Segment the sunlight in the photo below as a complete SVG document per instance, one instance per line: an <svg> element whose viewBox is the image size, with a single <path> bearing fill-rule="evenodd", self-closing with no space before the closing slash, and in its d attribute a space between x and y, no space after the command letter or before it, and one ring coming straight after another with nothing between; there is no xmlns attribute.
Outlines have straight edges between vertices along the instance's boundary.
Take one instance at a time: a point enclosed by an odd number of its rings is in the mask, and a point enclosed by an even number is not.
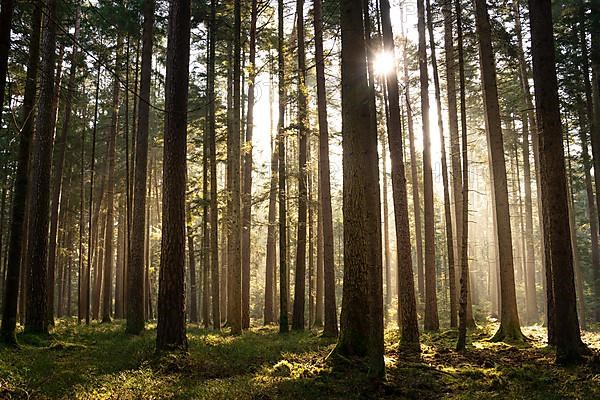
<svg viewBox="0 0 600 400"><path fill-rule="evenodd" d="M375 74L380 75L386 75L392 72L395 67L395 63L394 56L388 52L383 51L378 53L375 57L373 66Z"/></svg>

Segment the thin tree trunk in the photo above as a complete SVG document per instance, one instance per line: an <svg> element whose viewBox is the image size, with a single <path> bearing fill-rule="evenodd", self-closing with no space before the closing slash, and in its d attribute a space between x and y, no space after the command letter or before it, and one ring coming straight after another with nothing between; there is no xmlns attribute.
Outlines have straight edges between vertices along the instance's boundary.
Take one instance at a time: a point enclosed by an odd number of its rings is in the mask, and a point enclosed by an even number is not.
<svg viewBox="0 0 600 400"><path fill-rule="evenodd" d="M401 338L401 345L419 349L419 335L411 256L410 232L409 223L407 194L403 155L402 134L401 129L398 82L396 73L394 71L386 77L386 84L389 106L388 137L391 162L391 167L397 250L398 312L402 333ZM380 5L384 44L385 50L395 58L392 26L390 16L390 5L388 0L381 0Z"/></svg>
<svg viewBox="0 0 600 400"><path fill-rule="evenodd" d="M307 202L307 167L308 131L307 126L308 122L306 88L304 21L304 0L296 0L297 25L298 79L298 129L299 143L298 160L299 164L298 183L298 209L295 283L292 324L292 330L303 330L305 324L304 317L306 294L306 266Z"/></svg>
<svg viewBox="0 0 600 400"><path fill-rule="evenodd" d="M146 197L148 154L148 140L150 89L152 69L152 48L155 0L144 0L144 18L140 86L138 105L137 126L135 137L135 149L133 202L131 233L131 240L129 250L129 258L127 264L127 289L126 316L127 320L126 327L126 333L139 334L144 330L144 249L146 230Z"/></svg>
<svg viewBox="0 0 600 400"><path fill-rule="evenodd" d="M458 298L456 288L455 256L454 241L452 229L452 219L449 187L448 168L446 158L446 148L444 134L441 99L440 82L437 64L431 7L430 0L426 1L428 21L429 42L431 54L432 70L433 70L435 94L437 109L437 117L438 129L440 137L441 157L441 165L443 186L445 226L448 266L448 274L450 298L450 312L451 320L456 322L457 304Z"/></svg>
<svg viewBox="0 0 600 400"><path fill-rule="evenodd" d="M289 286L287 256L287 210L286 203L287 199L286 192L286 157L285 134L285 111L286 101L285 80L284 27L284 0L278 0L278 97L278 145L279 165L278 169L279 209L279 240L280 304L279 330L281 334L288 332L288 304Z"/></svg>
<svg viewBox="0 0 600 400"><path fill-rule="evenodd" d="M196 261L194 243L194 236L192 222L192 216L189 203L187 206L187 238L188 256L189 278L190 291L189 294L190 297L189 302L189 321L192 323L198 323L199 319L198 314L198 299L196 277Z"/></svg>
<svg viewBox="0 0 600 400"><path fill-rule="evenodd" d="M332 217L330 173L329 148L329 133L327 117L327 106L324 53L323 48L323 29L322 0L313 0L314 18L316 71L317 85L317 106L319 130L319 191L320 213L322 236L322 267L318 266L318 270L322 268L322 280L317 279L317 292L323 293L324 307L324 323L323 336L336 337L338 333L337 310L335 292L335 275L334 252L333 224ZM320 296L317 294L317 321L320 308L319 306ZM318 290L321 281L324 290ZM317 271L317 276L321 275Z"/></svg>
<svg viewBox="0 0 600 400"><path fill-rule="evenodd" d="M424 203L425 245L425 309L424 326L425 330L434 331L439 330L439 323L437 305L436 282L435 253L435 226L433 185L431 153L431 143L429 123L429 93L427 57L426 50L425 15L424 0L417 0L418 20L418 32L419 36L418 53L420 76L422 121L423 133L423 169Z"/></svg>

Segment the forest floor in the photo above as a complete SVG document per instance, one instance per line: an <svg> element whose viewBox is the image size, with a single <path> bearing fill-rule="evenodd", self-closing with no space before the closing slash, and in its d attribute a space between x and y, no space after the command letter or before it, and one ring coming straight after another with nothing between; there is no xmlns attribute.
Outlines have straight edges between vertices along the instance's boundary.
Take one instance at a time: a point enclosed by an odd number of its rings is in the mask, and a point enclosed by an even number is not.
<svg viewBox="0 0 600 400"><path fill-rule="evenodd" d="M236 337L192 327L188 329L189 353L155 356L154 349L155 331L153 325L141 336L126 336L122 322L79 326L73 321L60 320L48 338L19 334L20 349L0 348L0 399L22 398L43 399L65 398L84 399L156 399L169 398L192 399L368 399L372 398L397 399L600 399L600 366L595 363L576 367L560 368L553 365L554 354L543 342L545 331L540 327L528 327L523 330L531 340L527 344L516 346L488 341L496 325L489 323L471 332L468 350L464 355L454 351L456 330L443 330L439 333L422 335L422 353L418 357L399 353L397 330L389 330L386 335L386 354L387 376L383 384L371 383L362 365L334 365L325 359L335 344L332 340L318 337L315 332L294 333L279 335L276 327L257 327ZM600 350L600 328L586 333L584 339L596 351Z"/></svg>

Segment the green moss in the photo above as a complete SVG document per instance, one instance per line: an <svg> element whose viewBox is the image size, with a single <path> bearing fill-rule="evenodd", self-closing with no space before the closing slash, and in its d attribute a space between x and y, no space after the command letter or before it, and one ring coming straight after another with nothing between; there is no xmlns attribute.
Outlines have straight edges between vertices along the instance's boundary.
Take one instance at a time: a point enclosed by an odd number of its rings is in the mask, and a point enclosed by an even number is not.
<svg viewBox="0 0 600 400"><path fill-rule="evenodd" d="M284 336L278 334L276 327L254 328L240 336L230 336L227 331L214 332L192 327L188 330L189 349L187 353L155 354L155 326L151 326L140 336L123 334L124 326L120 321L110 324L77 325L74 321L59 320L50 337L19 334L20 349L6 348L0 349L0 398L151 399L289 399L442 398L460 399L503 398L526 399L600 398L600 381L594 366L559 368L554 365L554 353L543 344L544 332L539 326L524 329L524 334L531 338L531 346L489 342L488 338L497 325L487 324L469 333L470 343L465 353L458 353L453 350L457 334L452 330L423 334L421 354L407 352L399 344L398 330L387 330L386 335L386 378L383 382L370 379L366 360L350 359L341 363L327 358L335 343L310 332L292 332ZM588 331L583 338L595 348L600 347L600 334Z"/></svg>

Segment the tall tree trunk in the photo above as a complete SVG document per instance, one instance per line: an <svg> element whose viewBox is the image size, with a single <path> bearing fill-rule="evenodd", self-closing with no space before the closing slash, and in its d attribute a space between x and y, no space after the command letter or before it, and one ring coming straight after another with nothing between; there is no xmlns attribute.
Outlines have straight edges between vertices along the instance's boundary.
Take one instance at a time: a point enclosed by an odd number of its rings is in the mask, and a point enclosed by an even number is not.
<svg viewBox="0 0 600 400"><path fill-rule="evenodd" d="M452 6L451 2L447 2L442 5L442 10L444 21L444 44L447 98L448 108L448 125L450 137L451 170L452 182L452 194L454 205L454 220L455 266L460 268L461 264L460 256L462 247L460 242L462 235L462 180L461 159L458 126L456 82L455 52L453 42L453 35ZM451 312L450 319L450 327L457 327L457 314ZM457 278L454 283L458 282Z"/></svg>
<svg viewBox="0 0 600 400"><path fill-rule="evenodd" d="M106 204L107 209L106 220L105 251L104 261L103 288L103 301L102 322L111 322L112 296L112 274L114 259L113 243L114 231L114 202L115 176L115 149L119 118L120 90L118 76L121 70L123 40L120 33L117 39L115 69L116 76L113 85L113 98L111 124L110 132L108 140L107 157L107 181Z"/></svg>
<svg viewBox="0 0 600 400"><path fill-rule="evenodd" d="M486 122L488 144L493 181L500 274L501 304L501 324L493 339L497 341L508 340L522 340L523 336L520 329L516 299L512 247L512 238L510 220L506 171L496 78L496 70L491 38L491 33L487 5L484 0L475 0L477 36L479 40L479 48L481 75Z"/></svg>
<svg viewBox="0 0 600 400"><path fill-rule="evenodd" d="M185 330L184 274L185 268L185 205L187 126L188 80L189 64L191 5L189 0L175 0L170 4L169 17L165 89L165 107L167 111L165 120L162 188L163 194L161 257L159 285L157 337L157 350L164 350L176 348L187 349L187 342Z"/></svg>
<svg viewBox="0 0 600 400"><path fill-rule="evenodd" d="M229 192L229 216L230 232L228 243L229 248L228 261L228 319L232 334L239 334L242 330L242 283L241 236L240 177L241 173L240 166L240 134L241 120L240 116L241 106L241 88L240 84L241 70L241 0L234 0L233 70L232 72L233 88L231 127L227 141L228 153L228 177L230 185Z"/></svg>
<svg viewBox="0 0 600 400"><path fill-rule="evenodd" d="M459 317L457 348L458 351L464 351L466 347L466 340L467 328L469 324L468 308L469 278L468 255L468 192L469 188L468 157L468 141L467 128L466 105L465 75L464 60L463 30L462 23L462 9L460 4L460 0L455 0L455 9L457 24L457 34L458 56L460 99L461 126L462 152L462 181L460 186L462 190L460 197L461 201L461 220L462 224L460 228L461 237L460 238L460 291L458 317Z"/></svg>
<svg viewBox="0 0 600 400"><path fill-rule="evenodd" d="M445 226L448 266L448 274L450 298L450 318L456 322L457 302L455 262L456 258L455 256L454 241L452 229L452 221L447 162L446 159L446 148L444 134L441 99L440 82L437 64L431 7L430 0L426 0L429 39L432 67L434 77L435 99L436 97L438 131L440 136L441 158L441 163L444 203Z"/></svg>
<svg viewBox="0 0 600 400"><path fill-rule="evenodd" d="M256 55L256 32L257 16L258 12L257 7L257 0L252 0L251 5L250 37L248 89L247 106L245 141L243 159L243 179L242 210L242 293L242 329L248 329L250 324L250 318L249 314L250 304L250 256L251 216L252 194L252 168L253 164L252 153L252 139L254 123L255 82L257 71L255 63Z"/></svg>
<svg viewBox="0 0 600 400"><path fill-rule="evenodd" d="M329 155L329 134L327 116L327 105L325 71L325 63L323 47L323 29L322 0L313 0L314 11L315 51L317 87L317 106L319 130L319 197L323 252L323 269L324 323L323 336L336 337L338 333L337 312L335 293L335 273L333 227L331 201L330 166ZM319 298L317 294L317 316L319 312ZM319 280L317 280L317 289L319 286Z"/></svg>
<svg viewBox="0 0 600 400"><path fill-rule="evenodd" d="M54 325L54 281L56 258L58 223L58 218L60 207L62 200L61 195L64 165L67 142L67 137L70 127L70 123L72 111L72 103L73 99L76 95L76 90L75 83L78 58L77 42L79 37L80 27L80 8L78 5L76 13L75 20L74 44L70 62L71 64L69 74L62 127L60 134L56 140L56 157L53 170L53 180L54 184L52 190L51 205L48 265L48 316L49 324Z"/></svg>
<svg viewBox="0 0 600 400"><path fill-rule="evenodd" d="M391 166L396 237L397 254L398 308L399 319L401 327L401 345L419 348L419 335L411 256L410 230L405 172L404 166L399 95L397 76L395 70L386 76L386 86L388 94L389 109L388 130L388 138L391 162ZM383 36L385 51L395 58L393 34L390 16L390 5L388 0L381 0L380 5Z"/></svg>
<svg viewBox="0 0 600 400"><path fill-rule="evenodd" d="M144 0L144 19L139 100L137 109L138 113L137 126L135 137L135 147L133 204L131 234L132 238L129 249L129 259L127 265L127 274L126 333L139 334L144 330L144 249L146 230L145 225L147 173L148 159L148 141L150 90L152 68L152 50L155 0Z"/></svg>
<svg viewBox="0 0 600 400"><path fill-rule="evenodd" d="M15 179L12 194L10 233L6 271L6 277L3 295L4 295L2 319L0 330L0 338L3 342L12 344L16 343L15 333L17 318L17 309L19 294L19 286L21 278L21 266L25 264L22 257L26 239L26 211L28 207L28 193L30 189L29 172L30 148L33 135L34 119L34 108L36 99L37 77L39 62L41 27L41 1L36 1L32 16L29 49L23 106L22 122ZM21 291L21 296L24 297L24 291Z"/></svg>
<svg viewBox="0 0 600 400"><path fill-rule="evenodd" d="M293 308L292 329L297 330L304 330L304 317L306 290L306 268L307 200L307 165L308 131L307 127L308 119L307 111L306 82L304 38L304 0L297 0L296 4L297 24L296 28L298 47L297 45L298 59L298 129L299 143L298 160L299 164L298 183L298 212L296 258L295 284Z"/></svg>
<svg viewBox="0 0 600 400"><path fill-rule="evenodd" d="M407 40L405 36L402 47L404 76L403 81L405 88L405 93L407 120L411 165L411 180L414 215L415 233L417 268L417 282L419 298L422 303L425 297L425 277L423 261L423 242L422 238L421 207L421 199L420 201L418 170L413 123L413 116L410 98L408 64L407 49L406 51ZM402 32L404 36L404 31L402 21L403 17L401 17Z"/></svg>
<svg viewBox="0 0 600 400"><path fill-rule="evenodd" d="M280 314L279 321L280 333L284 333L288 332L288 304L289 286L287 256L287 210L286 203L287 199L286 192L286 171L285 118L286 95L285 86L285 56L284 51L285 47L284 40L284 0L278 0L278 99L278 154L279 158L278 175L278 184L279 194L278 198L279 206L279 245L280 301Z"/></svg>
<svg viewBox="0 0 600 400"><path fill-rule="evenodd" d="M125 269L126 247L126 211L127 213L126 204L127 201L122 194L119 202L118 211L117 246L117 255L115 277L116 277L115 284L115 296L114 315L115 319L123 319L123 280Z"/></svg>
<svg viewBox="0 0 600 400"><path fill-rule="evenodd" d="M383 350L383 313L378 313L382 298L376 298L378 291L381 296L381 266L380 211L378 182L377 135L374 119L375 106L373 88L369 86L369 78L366 65L367 51L365 38L370 39L365 27L369 13L361 2L344 0L341 4L342 60L342 117L344 182L343 186L344 244L344 278L340 335L336 349L338 353L347 356L369 357L370 374L381 377L384 373Z"/></svg>
<svg viewBox="0 0 600 400"><path fill-rule="evenodd" d="M53 81L56 56L56 12L57 0L48 0L43 3L47 11L45 15L42 45L43 50L40 65L41 77L36 126L33 138L31 173L31 195L29 207L29 221L27 265L27 289L25 331L33 333L48 333L47 308L47 261L49 210L50 174L52 159L53 136L52 105L55 90Z"/></svg>
<svg viewBox="0 0 600 400"><path fill-rule="evenodd" d="M417 0L418 20L418 33L419 37L418 52L421 94L421 106L423 133L423 174L424 196L425 250L425 309L424 326L425 330L434 331L439 330L439 323L437 305L435 256L435 227L434 204L431 152L431 143L429 123L429 91L425 25L425 8L423 0Z"/></svg>
<svg viewBox="0 0 600 400"><path fill-rule="evenodd" d="M220 277L219 270L218 227L217 173L216 146L216 130L215 119L216 109L214 97L215 81L215 48L217 27L216 26L216 14L217 0L211 0L210 23L210 31L208 77L209 77L207 86L208 92L207 96L209 100L209 119L208 123L209 137L210 171L210 230L210 250L211 254L210 261L211 286L213 329L219 330L221 322L221 303L220 299L226 295L220 291L220 279L225 281L225 275Z"/></svg>
<svg viewBox="0 0 600 400"><path fill-rule="evenodd" d="M210 235L208 223L209 223L209 204L204 202L202 208L203 217L202 220L202 249L201 280L200 285L196 285L196 272L192 270L191 257L190 260L190 287L194 282L193 293L190 289L190 299L192 306L196 303L196 313L197 315L198 302L197 289L201 287L201 306L203 323L205 328L208 328L210 324L209 306L210 300L210 286L209 282L210 266ZM203 194L203 199L209 199L208 176L209 167L208 162L208 130L204 128L203 147L203 176L202 180ZM191 254L190 245L190 236L188 231L188 250ZM191 215L188 218L188 228L191 224ZM198 316L196 315L196 322L198 322Z"/></svg>
<svg viewBox="0 0 600 400"><path fill-rule="evenodd" d="M541 176L542 180L542 200L545 225L548 234L551 257L547 266L551 271L553 283L555 321L561 321L555 325L555 337L557 349L557 362L562 363L580 362L582 353L587 349L581 340L577 315L573 265L573 257L569 229L566 170L565 165L556 70L551 5L549 0L529 2L534 83L538 126L540 130L539 138Z"/></svg>

